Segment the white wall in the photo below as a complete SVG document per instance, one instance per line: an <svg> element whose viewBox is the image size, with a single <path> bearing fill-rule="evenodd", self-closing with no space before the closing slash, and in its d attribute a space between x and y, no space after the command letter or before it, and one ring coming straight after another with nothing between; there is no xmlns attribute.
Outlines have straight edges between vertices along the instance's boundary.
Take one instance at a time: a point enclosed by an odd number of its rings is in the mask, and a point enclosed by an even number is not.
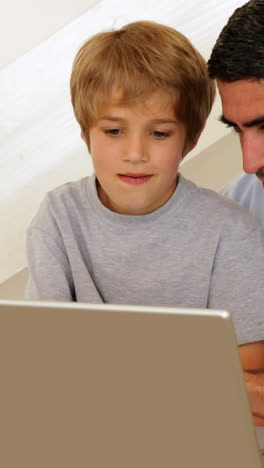
<svg viewBox="0 0 264 468"><path fill-rule="evenodd" d="M195 0L165 0L159 4L156 0L145 0L143 9L141 0L126 1L118 0L107 0L99 2L84 0L73 1L51 0L44 2L29 0L23 2L23 9L19 0L9 2L0 18L0 38L5 46L1 55L0 86L0 215L1 222L0 239L1 250L0 265L0 283L6 280L26 266L25 249L25 230L37 209L40 201L47 190L68 180L78 178L92 171L86 149L79 138L79 129L74 119L70 104L68 84L73 57L82 42L90 35L100 30L119 26L135 19L150 19L170 25L186 34L207 59L218 34L233 10L245 2L237 0L208 0L200 3ZM217 122L221 107L218 100L199 145L191 155L196 157L199 153L231 132ZM86 8L88 9L82 16L78 17ZM66 25L73 17L77 19Z"/></svg>
<svg viewBox="0 0 264 468"><path fill-rule="evenodd" d="M0 68L10 63L49 37L61 28L94 6L99 0L47 0L43 1L39 0L11 0L5 1L5 5L1 7L0 24L0 42L1 46L0 63Z"/></svg>

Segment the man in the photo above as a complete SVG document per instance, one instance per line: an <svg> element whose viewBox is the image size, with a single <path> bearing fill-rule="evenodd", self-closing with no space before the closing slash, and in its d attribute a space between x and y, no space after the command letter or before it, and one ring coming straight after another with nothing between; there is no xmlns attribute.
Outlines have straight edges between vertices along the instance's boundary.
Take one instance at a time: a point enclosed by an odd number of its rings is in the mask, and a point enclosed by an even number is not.
<svg viewBox="0 0 264 468"><path fill-rule="evenodd" d="M208 65L209 76L216 79L219 92L221 97L223 112L221 121L236 131L239 135L243 156L243 168L246 173L237 178L222 190L223 194L237 201L249 209L254 216L264 225L264 70L264 0L251 0L235 11L222 31L213 49ZM264 340L241 347L242 357L248 356L248 371L245 375L255 422L256 425L264 426Z"/></svg>
<svg viewBox="0 0 264 468"><path fill-rule="evenodd" d="M243 155L243 168L246 173L233 181L222 190L223 194L234 199L249 209L254 216L264 225L264 193L263 189L264 177L264 4L263 0L252 0L235 11L222 31L213 49L208 65L209 76L216 79L222 102L223 109L222 122L230 126L239 134Z"/></svg>

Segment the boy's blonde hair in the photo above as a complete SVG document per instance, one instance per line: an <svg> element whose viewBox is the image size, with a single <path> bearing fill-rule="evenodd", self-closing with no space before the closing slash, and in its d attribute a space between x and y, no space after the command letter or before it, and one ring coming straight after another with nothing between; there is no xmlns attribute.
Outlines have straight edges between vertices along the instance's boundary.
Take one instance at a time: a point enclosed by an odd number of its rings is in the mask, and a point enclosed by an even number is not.
<svg viewBox="0 0 264 468"><path fill-rule="evenodd" d="M175 116L186 126L187 136L186 144L192 144L197 140L204 126L211 109L215 94L215 84L208 78L206 62L186 37L179 32L170 27L149 21L139 21L128 24L118 30L99 33L90 38L80 49L74 61L70 84L73 109L87 142L89 141L89 130L97 118L101 107L111 103L112 94L114 89L120 89L122 93L122 105L145 100L155 90L162 88L171 92L175 99Z"/></svg>

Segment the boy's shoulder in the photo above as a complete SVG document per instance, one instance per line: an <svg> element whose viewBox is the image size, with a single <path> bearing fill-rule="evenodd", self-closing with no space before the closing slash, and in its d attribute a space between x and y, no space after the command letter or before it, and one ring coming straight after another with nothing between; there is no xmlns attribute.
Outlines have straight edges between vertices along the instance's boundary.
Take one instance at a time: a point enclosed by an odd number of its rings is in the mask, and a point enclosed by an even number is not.
<svg viewBox="0 0 264 468"><path fill-rule="evenodd" d="M87 209L87 205L89 198L89 193L92 189L94 182L94 176L92 175L73 181L68 182L60 185L47 192L43 199L37 212L30 225L30 227L37 227L42 228L55 222L59 222L69 216L81 215L81 213Z"/></svg>
<svg viewBox="0 0 264 468"><path fill-rule="evenodd" d="M190 200L191 206L194 211L199 212L201 216L208 216L207 223L214 222L221 219L226 225L234 226L235 223L252 226L258 224L250 212L246 208L236 201L214 191L210 189L198 186L194 183L181 177L190 195Z"/></svg>
<svg viewBox="0 0 264 468"><path fill-rule="evenodd" d="M181 178L187 189L190 193L193 199L193 203L202 204L204 208L210 206L219 208L228 212L248 213L248 210L246 210L236 201L227 197L223 193L219 193L211 189L196 185L195 183L191 181L186 179L181 176Z"/></svg>
<svg viewBox="0 0 264 468"><path fill-rule="evenodd" d="M87 176L77 180L67 182L60 185L47 192L45 199L51 202L58 200L62 200L66 201L68 199L76 198L81 198L85 197L90 186L93 181L93 175Z"/></svg>

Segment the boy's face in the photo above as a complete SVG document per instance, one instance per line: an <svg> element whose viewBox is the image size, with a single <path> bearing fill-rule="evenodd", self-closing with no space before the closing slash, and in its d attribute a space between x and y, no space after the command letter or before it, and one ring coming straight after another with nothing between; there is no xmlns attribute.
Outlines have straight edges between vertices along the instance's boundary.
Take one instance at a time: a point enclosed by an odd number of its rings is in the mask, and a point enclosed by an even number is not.
<svg viewBox="0 0 264 468"><path fill-rule="evenodd" d="M91 128L89 134L90 150L97 179L99 183L98 194L101 201L106 207L115 212L128 215L144 215L157 209L167 202L175 190L177 182L177 172L180 161L191 148L185 149L186 132L185 126L176 119L173 100L171 94L163 90L157 90L143 102L126 105L117 104L118 99L114 100L112 104L106 106L101 109L97 120Z"/></svg>

